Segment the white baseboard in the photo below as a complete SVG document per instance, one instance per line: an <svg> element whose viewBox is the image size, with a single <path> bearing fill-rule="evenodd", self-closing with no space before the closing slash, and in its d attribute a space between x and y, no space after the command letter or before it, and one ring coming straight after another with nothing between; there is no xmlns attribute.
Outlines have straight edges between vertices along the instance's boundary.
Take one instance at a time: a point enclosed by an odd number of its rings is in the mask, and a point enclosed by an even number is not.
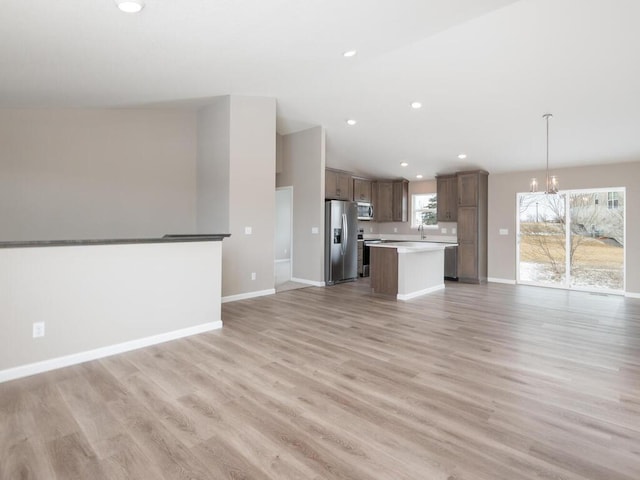
<svg viewBox="0 0 640 480"><path fill-rule="evenodd" d="M508 279L496 278L489 277L488 279L487 277L487 281L491 283L496 283L513 285L517 284L515 280Z"/></svg>
<svg viewBox="0 0 640 480"><path fill-rule="evenodd" d="M306 284L318 287L323 287L325 286L325 282L321 282L304 279L303 279L292 277L290 280L294 282Z"/></svg>
<svg viewBox="0 0 640 480"><path fill-rule="evenodd" d="M640 298L640 293L630 292L625 292L624 295L625 297L632 298Z"/></svg>
<svg viewBox="0 0 640 480"><path fill-rule="evenodd" d="M406 301L426 294L445 289L445 284L441 284L433 287L429 287L429 288L414 292L407 294L397 294L396 299Z"/></svg>
<svg viewBox="0 0 640 480"><path fill-rule="evenodd" d="M221 302L224 303L232 302L241 300L254 298L264 296L276 294L275 289L270 289L259 291L249 292L241 294L231 295L222 297Z"/></svg>
<svg viewBox="0 0 640 480"><path fill-rule="evenodd" d="M73 354L11 368L0 371L0 383L49 371L94 360L137 349L205 332L222 328L222 320L212 322L143 338Z"/></svg>

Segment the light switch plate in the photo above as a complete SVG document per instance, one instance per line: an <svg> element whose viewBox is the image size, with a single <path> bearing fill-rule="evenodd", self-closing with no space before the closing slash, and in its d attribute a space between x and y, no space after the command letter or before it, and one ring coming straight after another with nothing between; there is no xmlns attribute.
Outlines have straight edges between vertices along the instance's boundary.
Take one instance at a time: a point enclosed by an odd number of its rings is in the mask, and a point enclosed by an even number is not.
<svg viewBox="0 0 640 480"><path fill-rule="evenodd" d="M250 226L246 226L245 229L245 235L251 235L252 233L252 227Z"/></svg>
<svg viewBox="0 0 640 480"><path fill-rule="evenodd" d="M319 228L317 227L312 227L311 232L313 234L319 234Z"/></svg>
<svg viewBox="0 0 640 480"><path fill-rule="evenodd" d="M508 235L509 233L508 229L504 228L500 228L502 229L499 229L499 234L502 235Z"/></svg>

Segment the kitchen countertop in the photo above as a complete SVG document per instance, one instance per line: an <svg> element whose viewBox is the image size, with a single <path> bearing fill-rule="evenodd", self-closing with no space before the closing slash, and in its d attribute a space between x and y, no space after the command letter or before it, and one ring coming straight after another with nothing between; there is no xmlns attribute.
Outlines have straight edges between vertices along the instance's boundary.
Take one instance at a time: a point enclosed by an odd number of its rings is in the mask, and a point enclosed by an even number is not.
<svg viewBox="0 0 640 480"><path fill-rule="evenodd" d="M397 249L398 253L411 253L428 251L441 250L450 246L456 246L458 243L440 242L412 241L402 241L400 242L391 242L368 244L372 248L393 248Z"/></svg>
<svg viewBox="0 0 640 480"><path fill-rule="evenodd" d="M194 242L213 241L221 241L225 238L230 236L230 234L170 234L157 238L140 238L118 239L95 239L73 240L51 240L29 241L16 241L0 242L0 248L22 248L45 247L70 246L112 245L125 244L141 244L164 243Z"/></svg>
<svg viewBox="0 0 640 480"><path fill-rule="evenodd" d="M413 242L447 243L457 243L457 235L432 235L428 234L422 239L420 234L411 234L407 235L403 234L384 234L364 233L364 240L380 240L388 242L404 242L408 241Z"/></svg>

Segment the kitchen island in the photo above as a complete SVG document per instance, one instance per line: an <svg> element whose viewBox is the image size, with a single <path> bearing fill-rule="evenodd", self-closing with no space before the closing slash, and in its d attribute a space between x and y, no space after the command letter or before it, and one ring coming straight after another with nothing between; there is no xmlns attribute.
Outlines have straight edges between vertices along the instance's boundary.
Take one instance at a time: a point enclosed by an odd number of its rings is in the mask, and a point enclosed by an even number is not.
<svg viewBox="0 0 640 480"><path fill-rule="evenodd" d="M221 242L228 234L173 235L157 238L86 240L57 240L0 242L0 382L102 357L222 327L221 312Z"/></svg>
<svg viewBox="0 0 640 480"><path fill-rule="evenodd" d="M445 288L444 281L444 251L447 246L455 246L455 244L448 243L422 242L392 242L388 243L371 244L370 258L371 286L374 293L392 296L400 300L407 300Z"/></svg>

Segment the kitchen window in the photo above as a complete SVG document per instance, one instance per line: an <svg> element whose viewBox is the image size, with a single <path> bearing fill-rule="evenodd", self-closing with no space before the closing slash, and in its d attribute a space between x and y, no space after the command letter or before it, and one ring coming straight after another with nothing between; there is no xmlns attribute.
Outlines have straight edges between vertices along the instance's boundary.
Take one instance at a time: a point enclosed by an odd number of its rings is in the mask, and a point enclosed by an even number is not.
<svg viewBox="0 0 640 480"><path fill-rule="evenodd" d="M412 228L416 228L421 225L426 227L437 228L437 193L429 193L427 194L416 194L412 195Z"/></svg>

